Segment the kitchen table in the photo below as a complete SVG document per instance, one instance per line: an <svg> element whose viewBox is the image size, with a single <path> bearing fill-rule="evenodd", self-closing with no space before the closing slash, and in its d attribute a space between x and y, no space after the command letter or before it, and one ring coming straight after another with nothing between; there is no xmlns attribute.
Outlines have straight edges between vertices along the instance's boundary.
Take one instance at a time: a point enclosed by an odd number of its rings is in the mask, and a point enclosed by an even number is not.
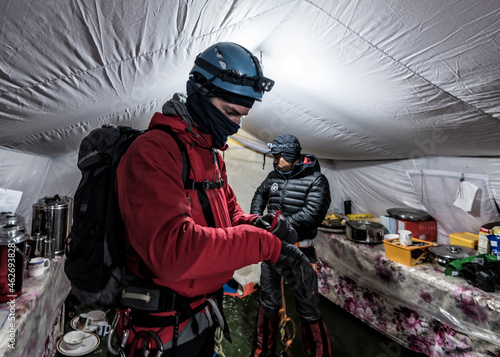
<svg viewBox="0 0 500 357"><path fill-rule="evenodd" d="M70 283L64 272L64 257L58 256L51 260L51 265L43 275L38 277L29 277L26 270L23 279L23 294L13 303L0 305L0 356L31 357L43 357L56 355L56 341L61 335L64 329L64 302L70 290Z"/></svg>
<svg viewBox="0 0 500 357"><path fill-rule="evenodd" d="M488 293L472 286L462 277L445 276L443 267L430 263L409 267L386 258L384 244L361 244L348 240L343 234L320 228L316 241L316 250L321 263L318 273L320 293L375 329L383 333L409 349L423 353L429 356L500 356L500 292Z"/></svg>

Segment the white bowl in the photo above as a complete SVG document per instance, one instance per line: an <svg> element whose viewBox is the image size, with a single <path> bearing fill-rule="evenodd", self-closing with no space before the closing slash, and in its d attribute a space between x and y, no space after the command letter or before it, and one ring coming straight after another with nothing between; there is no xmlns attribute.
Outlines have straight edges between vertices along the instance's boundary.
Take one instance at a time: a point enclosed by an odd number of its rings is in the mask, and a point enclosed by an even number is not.
<svg viewBox="0 0 500 357"><path fill-rule="evenodd" d="M75 349L79 347L82 343L84 339L87 335L85 332L77 330L78 331L71 331L64 335L63 339L68 350L69 349Z"/></svg>

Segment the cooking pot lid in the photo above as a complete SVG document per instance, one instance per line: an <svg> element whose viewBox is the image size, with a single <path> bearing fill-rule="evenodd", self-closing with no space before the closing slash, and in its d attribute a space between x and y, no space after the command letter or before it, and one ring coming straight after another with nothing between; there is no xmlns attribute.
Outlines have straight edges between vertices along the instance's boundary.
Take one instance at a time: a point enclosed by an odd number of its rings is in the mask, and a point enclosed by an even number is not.
<svg viewBox="0 0 500 357"><path fill-rule="evenodd" d="M389 215L397 219L405 220L410 221L421 221L430 220L432 217L426 212L422 210L415 209L409 208L391 208L386 210Z"/></svg>
<svg viewBox="0 0 500 357"><path fill-rule="evenodd" d="M35 207L50 208L62 208L71 205L72 201L71 197L65 196L60 196L56 194L54 197L48 197L40 198L37 203L36 202L33 206Z"/></svg>
<svg viewBox="0 0 500 357"><path fill-rule="evenodd" d="M368 221L349 220L345 222L353 228L363 230L374 230L383 229L384 225L381 224L376 222Z"/></svg>
<svg viewBox="0 0 500 357"><path fill-rule="evenodd" d="M428 248L430 252L440 257L446 258L457 259L462 259L470 256L477 255L477 251L467 247L456 245L441 245L439 246L433 246Z"/></svg>
<svg viewBox="0 0 500 357"><path fill-rule="evenodd" d="M0 245L7 245L10 243L17 244L22 242L28 239L28 236L21 231L19 229L17 225L5 225L0 228Z"/></svg>

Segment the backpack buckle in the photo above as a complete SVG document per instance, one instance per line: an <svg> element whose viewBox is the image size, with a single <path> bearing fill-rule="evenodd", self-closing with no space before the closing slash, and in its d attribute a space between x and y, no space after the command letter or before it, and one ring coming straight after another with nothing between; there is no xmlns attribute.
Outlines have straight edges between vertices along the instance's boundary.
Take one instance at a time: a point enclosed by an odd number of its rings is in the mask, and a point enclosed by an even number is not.
<svg viewBox="0 0 500 357"><path fill-rule="evenodd" d="M206 180L202 182L202 186L204 190L209 190L211 185L211 182L207 180Z"/></svg>

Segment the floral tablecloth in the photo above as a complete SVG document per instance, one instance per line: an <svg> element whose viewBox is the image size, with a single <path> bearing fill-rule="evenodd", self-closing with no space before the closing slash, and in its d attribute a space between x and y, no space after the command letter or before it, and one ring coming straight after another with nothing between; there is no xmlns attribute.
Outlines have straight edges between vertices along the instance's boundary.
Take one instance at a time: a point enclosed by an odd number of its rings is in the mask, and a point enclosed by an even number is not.
<svg viewBox="0 0 500 357"><path fill-rule="evenodd" d="M38 357L53 356L56 352L56 340L64 330L64 314L63 310L64 302L70 290L70 284L64 272L64 257L57 257L52 259L50 268L41 277L29 277L26 270L23 280L23 293L12 305L4 304L0 306L0 356L8 357L12 356L19 357L23 356Z"/></svg>
<svg viewBox="0 0 500 357"><path fill-rule="evenodd" d="M319 279L320 293L372 327L412 350L431 356L462 356L466 357L485 356L500 356L500 292L488 293L469 285L464 278L445 276L441 266L428 263L413 267L409 267L387 259L385 255L384 244L362 244L350 241L342 234L321 231L316 238L316 250L321 263L319 270Z"/></svg>

